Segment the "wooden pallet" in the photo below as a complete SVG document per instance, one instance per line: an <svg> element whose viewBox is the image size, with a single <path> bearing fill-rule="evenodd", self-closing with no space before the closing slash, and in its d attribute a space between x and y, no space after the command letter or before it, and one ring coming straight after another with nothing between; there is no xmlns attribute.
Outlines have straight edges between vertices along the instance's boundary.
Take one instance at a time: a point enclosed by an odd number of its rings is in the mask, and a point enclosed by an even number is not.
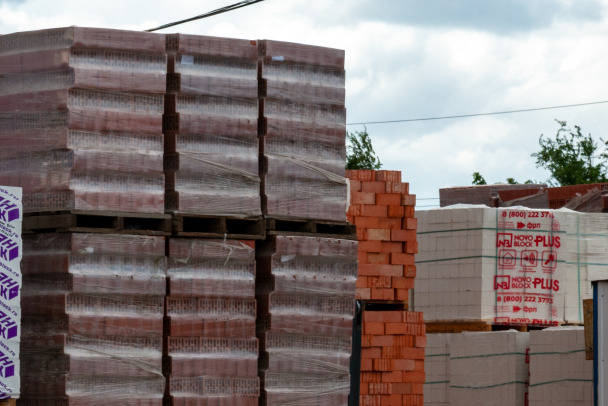
<svg viewBox="0 0 608 406"><path fill-rule="evenodd" d="M16 406L16 399L7 399L5 400L0 400L0 406Z"/></svg>
<svg viewBox="0 0 608 406"><path fill-rule="evenodd" d="M260 240L265 239L266 233L265 220L261 217L241 218L237 218L222 216L214 216L177 213L173 214L172 232L172 236L185 237L216 238L245 239L250 240Z"/></svg>
<svg viewBox="0 0 608 406"><path fill-rule="evenodd" d="M320 220L304 220L294 219L270 218L266 220L267 234L270 235L310 236L346 239L357 240L356 227L348 222L343 222Z"/></svg>
<svg viewBox="0 0 608 406"><path fill-rule="evenodd" d="M49 213L25 213L23 220L23 227L24 233L33 232L84 232L165 236L169 236L171 232L171 215L165 214L132 213L105 211L78 211L74 210Z"/></svg>
<svg viewBox="0 0 608 406"><path fill-rule="evenodd" d="M363 308L367 311L408 311L408 303L404 301L391 301L369 300L362 300Z"/></svg>

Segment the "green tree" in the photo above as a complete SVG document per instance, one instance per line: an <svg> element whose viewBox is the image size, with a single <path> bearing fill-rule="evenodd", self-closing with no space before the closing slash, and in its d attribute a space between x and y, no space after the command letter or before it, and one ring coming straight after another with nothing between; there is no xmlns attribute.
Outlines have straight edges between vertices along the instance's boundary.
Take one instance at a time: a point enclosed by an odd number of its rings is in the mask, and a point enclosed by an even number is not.
<svg viewBox="0 0 608 406"><path fill-rule="evenodd" d="M363 131L351 133L347 133L347 138L348 142L347 149L347 156L346 169L368 169L375 170L380 169L382 165L373 148L367 129L365 128Z"/></svg>
<svg viewBox="0 0 608 406"><path fill-rule="evenodd" d="M474 172L472 176L473 176L473 179L472 184L475 185L487 185L487 183L483 176L478 172Z"/></svg>
<svg viewBox="0 0 608 406"><path fill-rule="evenodd" d="M574 131L568 126L566 121L555 120L560 125L554 140L541 134L539 141L541 150L530 155L536 159L536 166L546 169L551 173L551 178L548 182L551 186L561 185L559 186L592 183L607 182L607 171L606 160L608 156L606 149L608 142L601 139L599 144L592 138L591 134L583 135L579 126L574 126ZM599 149L602 144L602 150Z"/></svg>

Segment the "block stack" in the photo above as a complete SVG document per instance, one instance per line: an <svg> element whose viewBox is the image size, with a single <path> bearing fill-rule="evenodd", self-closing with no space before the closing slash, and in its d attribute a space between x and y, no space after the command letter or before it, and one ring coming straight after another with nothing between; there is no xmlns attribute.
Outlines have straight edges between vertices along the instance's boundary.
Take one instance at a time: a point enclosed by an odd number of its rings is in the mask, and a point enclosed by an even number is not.
<svg viewBox="0 0 608 406"><path fill-rule="evenodd" d="M257 132L258 106L257 57L258 49L254 41L178 34L166 35L168 59L167 91L164 117L166 190L167 188L167 210L186 213L248 217L261 215L260 190L260 179L258 173L258 143Z"/></svg>
<svg viewBox="0 0 608 406"><path fill-rule="evenodd" d="M529 403L536 406L552 405L559 406L573 405L590 406L594 404L593 393L593 361L585 358L585 350L584 327L567 327L551 328L530 332L530 370Z"/></svg>
<svg viewBox="0 0 608 406"><path fill-rule="evenodd" d="M257 287L258 309L258 335L260 339L260 374L262 386L261 405L305 404L310 405L347 405L350 388L350 377L349 373L355 289L357 270L357 242L349 239L287 236L278 236L268 239L257 251L258 277Z"/></svg>
<svg viewBox="0 0 608 406"><path fill-rule="evenodd" d="M424 364L425 329L421 313L408 312L408 295L414 286L416 271L414 256L417 251L416 232L416 220L414 216L415 196L409 194L409 184L401 182L401 173L396 171L351 170L346 173L350 180L351 204L347 213L348 220L356 226L359 243L359 274L357 280L357 299L363 300L360 400L362 406L388 403L396 405L423 405Z"/></svg>
<svg viewBox="0 0 608 406"><path fill-rule="evenodd" d="M425 353L426 339L422 314L408 311L365 311L363 315L363 329L361 355L361 368L360 405L365 406L390 404L394 405L423 406L423 385L425 381Z"/></svg>
<svg viewBox="0 0 608 406"><path fill-rule="evenodd" d="M0 36L0 169L0 185L23 187L25 211L89 210L164 213L163 137L162 131L163 98L166 80L166 58L163 36L148 33L101 29L71 27L20 33Z"/></svg>
<svg viewBox="0 0 608 406"><path fill-rule="evenodd" d="M414 257L417 251L416 233L417 221L414 215L415 195L409 194L409 184L401 182L401 173L397 171L354 170L346 173L350 180L351 204L347 213L347 220L356 226L359 244L359 276L357 282L357 298L364 300L395 301L407 302L409 291L413 288L416 271Z"/></svg>
<svg viewBox="0 0 608 406"><path fill-rule="evenodd" d="M163 237L102 234L64 233L38 233L25 236L23 261L22 342L21 362L22 368L22 393L20 405L77 405L105 403L127 405L161 405L165 386L162 370L163 307L166 284L165 242Z"/></svg>
<svg viewBox="0 0 608 406"><path fill-rule="evenodd" d="M204 405L232 406L257 406L259 395L258 362L258 343L255 330L256 307L255 294L255 250L253 241L186 239L171 239L169 246L168 295L166 302L166 327L165 331L166 359L165 374L168 380L167 391L168 404L173 406Z"/></svg>
<svg viewBox="0 0 608 406"><path fill-rule="evenodd" d="M424 403L428 406L447 406L450 404L449 400L450 378L450 366L449 359L450 357L449 346L451 334L429 334L427 337L427 345L425 349L425 375L426 377L424 385Z"/></svg>
<svg viewBox="0 0 608 406"><path fill-rule="evenodd" d="M263 211L268 217L330 220L344 222L348 199L348 192L345 177L346 139L344 97L345 76L344 67L344 51L334 49L267 40L259 42L259 66L261 104L260 109L260 143Z"/></svg>

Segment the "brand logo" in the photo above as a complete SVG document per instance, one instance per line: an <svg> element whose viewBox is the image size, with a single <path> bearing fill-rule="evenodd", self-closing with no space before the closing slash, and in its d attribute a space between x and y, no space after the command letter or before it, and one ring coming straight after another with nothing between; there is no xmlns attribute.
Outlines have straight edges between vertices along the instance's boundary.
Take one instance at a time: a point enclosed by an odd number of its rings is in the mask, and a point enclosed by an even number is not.
<svg viewBox="0 0 608 406"><path fill-rule="evenodd" d="M16 220L20 218L20 212L17 204L13 203L9 200L3 197L0 197L0 221L9 222Z"/></svg>
<svg viewBox="0 0 608 406"><path fill-rule="evenodd" d="M497 241L496 246L499 247L504 247L511 248L513 245L513 235L510 233L497 233Z"/></svg>
<svg viewBox="0 0 608 406"><path fill-rule="evenodd" d="M510 276L506 275L496 275L494 278L494 288L495 290L502 289L506 289L506 290L510 289Z"/></svg>
<svg viewBox="0 0 608 406"><path fill-rule="evenodd" d="M13 361L5 354L1 351L0 352L0 377L7 378L14 376L15 372L15 366Z"/></svg>
<svg viewBox="0 0 608 406"><path fill-rule="evenodd" d="M11 261L19 256L19 248L17 242L2 234L0 234L0 259L7 261Z"/></svg>
<svg viewBox="0 0 608 406"><path fill-rule="evenodd" d="M18 282L12 279L4 273L0 272L0 297L6 300L11 300L18 296L19 292L19 286Z"/></svg>
<svg viewBox="0 0 608 406"><path fill-rule="evenodd" d="M0 338L7 339L7 340L17 336L18 334L18 326L16 322L8 315L2 311L0 311Z"/></svg>

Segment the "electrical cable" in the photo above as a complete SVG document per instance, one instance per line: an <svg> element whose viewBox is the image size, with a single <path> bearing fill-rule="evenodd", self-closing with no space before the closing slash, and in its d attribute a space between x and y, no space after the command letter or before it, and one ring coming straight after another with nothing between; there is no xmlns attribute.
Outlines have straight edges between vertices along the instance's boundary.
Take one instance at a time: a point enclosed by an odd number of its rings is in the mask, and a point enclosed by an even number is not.
<svg viewBox="0 0 608 406"><path fill-rule="evenodd" d="M220 14L240 8L264 1L265 0L245 0L228 6L222 7L204 14L175 22L162 25L158 27L150 29L144 30L147 32L151 32L174 26L204 18L205 18Z"/></svg>
<svg viewBox="0 0 608 406"><path fill-rule="evenodd" d="M518 113L525 112L545 110L554 109L575 107L608 103L608 101L597 101L599 102L594 102L574 104L557 106L534 108L514 110L494 112L484 113L467 114L450 116L443 116L422 118L406 119L394 120L348 123L345 125L360 125L377 124L398 123L405 122L426 121L448 119L464 118L471 117L495 115Z"/></svg>

